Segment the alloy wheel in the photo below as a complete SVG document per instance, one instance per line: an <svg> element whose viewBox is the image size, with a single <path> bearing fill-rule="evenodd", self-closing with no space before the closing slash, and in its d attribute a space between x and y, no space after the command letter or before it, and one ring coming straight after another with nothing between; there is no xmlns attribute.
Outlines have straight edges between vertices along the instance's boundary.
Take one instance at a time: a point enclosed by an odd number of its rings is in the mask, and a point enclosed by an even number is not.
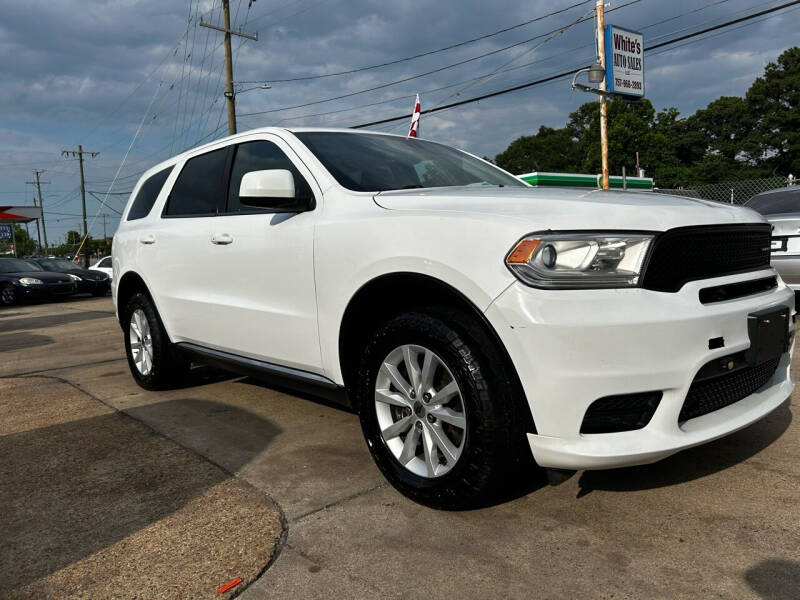
<svg viewBox="0 0 800 600"><path fill-rule="evenodd" d="M417 345L403 345L391 351L382 362L376 378L375 391L375 407L378 424L384 442L398 462L414 474L429 478L440 477L452 469L462 454L466 439L466 407L459 387L451 371L440 357L427 348Z"/></svg>
<svg viewBox="0 0 800 600"><path fill-rule="evenodd" d="M10 305L14 303L15 299L15 292L12 286L8 285L0 289L0 303L6 305Z"/></svg>
<svg viewBox="0 0 800 600"><path fill-rule="evenodd" d="M132 358L135 365L140 374L144 376L149 375L153 367L153 347L150 326L146 316L142 309L138 308L131 314L130 327L130 346Z"/></svg>

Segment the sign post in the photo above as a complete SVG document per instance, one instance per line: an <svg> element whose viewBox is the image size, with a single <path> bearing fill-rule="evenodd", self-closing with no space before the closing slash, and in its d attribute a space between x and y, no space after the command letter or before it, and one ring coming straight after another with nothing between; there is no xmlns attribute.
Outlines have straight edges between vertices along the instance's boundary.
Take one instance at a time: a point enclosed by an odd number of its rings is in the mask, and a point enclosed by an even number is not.
<svg viewBox="0 0 800 600"><path fill-rule="evenodd" d="M605 79L606 89L609 93L643 98L644 94L643 34L625 29L610 24L605 27L604 41L605 45L605 61L606 75Z"/></svg>

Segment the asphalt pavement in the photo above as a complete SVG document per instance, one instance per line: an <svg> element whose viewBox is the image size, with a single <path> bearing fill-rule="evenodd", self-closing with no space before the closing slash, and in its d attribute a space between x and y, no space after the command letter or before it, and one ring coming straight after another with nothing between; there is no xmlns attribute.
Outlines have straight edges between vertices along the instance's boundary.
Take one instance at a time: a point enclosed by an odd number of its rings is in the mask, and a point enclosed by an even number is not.
<svg viewBox="0 0 800 600"><path fill-rule="evenodd" d="M465 512L435 511L410 502L388 486L368 456L356 415L310 397L299 397L254 381L207 369L197 386L156 394L136 387L129 373L110 297L0 309L0 457L0 469L0 596L152 597L155 589L164 597L219 597L215 587L241 574L245 581L231 592L247 599L356 597L459 598L742 598L799 599L800 591L800 435L792 414L798 407L797 393L766 419L738 433L648 466L577 474L559 487L542 487L533 475L524 495L489 508Z"/></svg>

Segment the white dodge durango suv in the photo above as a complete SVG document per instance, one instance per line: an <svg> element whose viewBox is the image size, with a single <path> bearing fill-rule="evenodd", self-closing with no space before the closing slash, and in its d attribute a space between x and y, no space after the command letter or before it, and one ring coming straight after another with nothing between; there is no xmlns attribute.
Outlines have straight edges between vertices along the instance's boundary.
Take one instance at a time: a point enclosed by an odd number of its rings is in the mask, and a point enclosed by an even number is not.
<svg viewBox="0 0 800 600"><path fill-rule="evenodd" d="M162 389L186 380L192 363L213 364L346 401L358 412L369 451L385 476L404 494L429 506L455 508L487 502L533 459L555 479L567 472L648 463L743 428L781 405L793 390L789 369L794 327L793 294L770 266L770 227L759 214L744 208L650 193L533 188L480 158L435 142L350 130L265 128L242 133L181 154L147 171L134 189L113 243L113 293L133 378L146 389Z"/></svg>

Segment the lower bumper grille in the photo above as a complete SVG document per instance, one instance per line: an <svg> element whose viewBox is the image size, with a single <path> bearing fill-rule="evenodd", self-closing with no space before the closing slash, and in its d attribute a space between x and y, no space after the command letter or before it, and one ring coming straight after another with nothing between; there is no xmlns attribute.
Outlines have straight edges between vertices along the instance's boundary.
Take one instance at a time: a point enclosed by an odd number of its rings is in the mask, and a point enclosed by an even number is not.
<svg viewBox="0 0 800 600"><path fill-rule="evenodd" d="M583 434L620 432L641 429L648 424L659 404L663 394L661 391L648 392L611 396L598 399L591 404L584 416L580 431Z"/></svg>
<svg viewBox="0 0 800 600"><path fill-rule="evenodd" d="M679 423L705 415L735 403L756 392L766 384L774 374L781 358L775 358L759 365L742 368L734 372L718 376L708 379L696 380L692 383L679 416Z"/></svg>

